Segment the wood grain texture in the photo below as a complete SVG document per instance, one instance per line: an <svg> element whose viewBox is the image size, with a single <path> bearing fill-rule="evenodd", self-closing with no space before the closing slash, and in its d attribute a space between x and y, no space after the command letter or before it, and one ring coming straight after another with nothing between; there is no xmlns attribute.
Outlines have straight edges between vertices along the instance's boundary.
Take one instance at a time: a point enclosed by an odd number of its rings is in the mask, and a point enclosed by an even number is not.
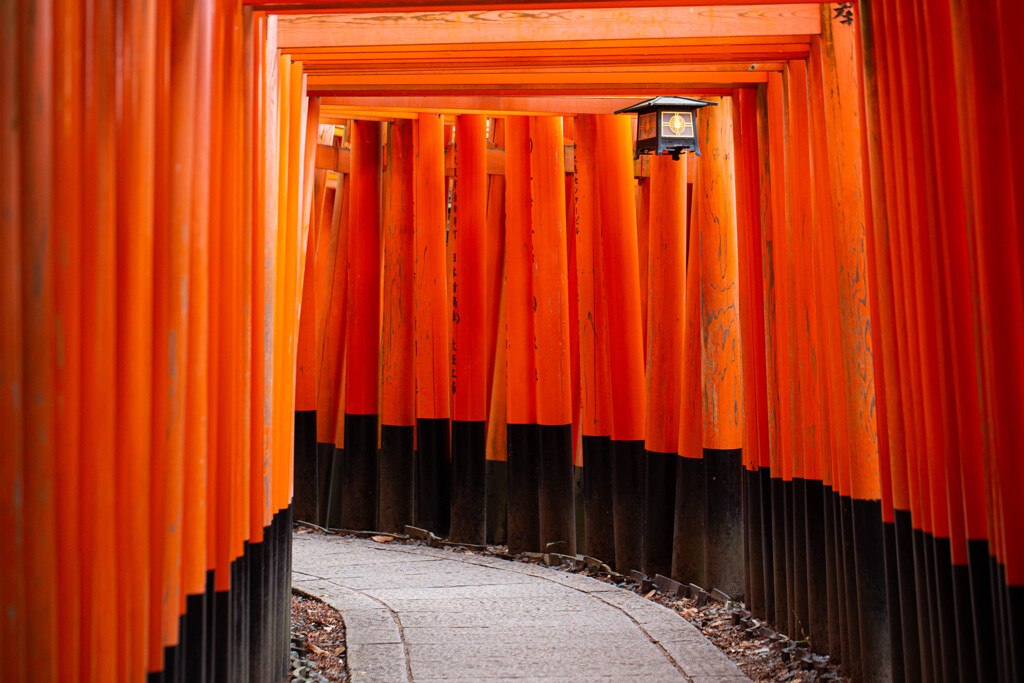
<svg viewBox="0 0 1024 683"><path fill-rule="evenodd" d="M754 5L611 9L554 9L546 11L503 10L312 15L283 15L280 20L278 42L283 49L333 45L419 45L456 43L529 42L549 40L646 39L689 37L782 35L816 34L820 32L820 15L816 6L801 4L783 4L771 6Z"/></svg>

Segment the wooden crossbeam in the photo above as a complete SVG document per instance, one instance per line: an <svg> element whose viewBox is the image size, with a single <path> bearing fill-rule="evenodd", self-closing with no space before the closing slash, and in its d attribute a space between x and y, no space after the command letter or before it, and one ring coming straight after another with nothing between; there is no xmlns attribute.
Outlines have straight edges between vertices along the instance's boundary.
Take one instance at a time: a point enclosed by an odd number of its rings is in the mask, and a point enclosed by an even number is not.
<svg viewBox="0 0 1024 683"><path fill-rule="evenodd" d="M488 66L479 64L463 65L444 64L444 73L466 75L473 74L524 73L549 74L582 73L594 74L603 73L636 73L651 76L657 74L684 71L688 73L733 73L753 71L783 71L783 61L768 61L751 64L747 62L724 62L678 63L661 61L655 64L645 65L614 63L571 65L563 64L544 64L527 67L520 64L495 63ZM422 61L413 63L393 64L386 66L355 66L314 61L303 63L305 72L311 74L332 74L350 76L361 74L372 75L388 74L413 76L426 74L435 76L439 70L437 65Z"/></svg>
<svg viewBox="0 0 1024 683"><path fill-rule="evenodd" d="M708 0L529 0L525 2L510 2L506 0L261 0L242 0L242 4L251 6L258 10L285 14L292 13L324 12L353 13L372 11L377 12L406 12L412 10L424 12L442 12L472 9L503 10L544 10L573 8L580 9L603 8L642 8L688 6L705 6ZM748 5L750 0L718 0L717 5L724 6ZM761 5L781 5L792 4L789 0L762 0ZM807 4L828 4L827 0L806 0Z"/></svg>
<svg viewBox="0 0 1024 683"><path fill-rule="evenodd" d="M321 116L326 112L365 111L369 109L392 112L397 116L420 113L458 114L463 113L484 113L490 116L525 115L545 115L610 114L617 110L635 103L635 99L625 98L520 97L439 95L420 97L401 95L371 97L353 96L325 97L321 99Z"/></svg>
<svg viewBox="0 0 1024 683"><path fill-rule="evenodd" d="M704 87L732 88L767 82L767 73L755 71L723 72L657 72L593 73L582 71L555 73L539 73L535 72L454 74L443 72L429 74L336 75L311 73L308 77L308 92L317 94L355 92L361 91L367 94L379 94L418 91L422 92L441 91L499 91L494 94L513 93L519 90L558 91L571 92L575 90L597 91L620 90L627 92L641 92L657 88Z"/></svg>
<svg viewBox="0 0 1024 683"><path fill-rule="evenodd" d="M350 150L336 146L317 144L315 168L342 173L348 173L350 168ZM487 174L492 175L505 175L505 149L489 148L487 152ZM634 178L650 177L650 156L642 156L634 161ZM566 173L575 173L575 145L567 143L564 147L564 164ZM445 151L445 170L448 177L453 176L455 169L453 145L448 144ZM689 154L686 158L689 179L695 178L695 155Z"/></svg>
<svg viewBox="0 0 1024 683"><path fill-rule="evenodd" d="M278 23L278 47L282 49L334 46L370 46L471 44L510 42L624 40L640 41L671 38L712 38L729 36L804 35L820 33L820 10L815 4L666 7L636 7L613 9L554 9L543 12L518 10L480 11L282 15Z"/></svg>

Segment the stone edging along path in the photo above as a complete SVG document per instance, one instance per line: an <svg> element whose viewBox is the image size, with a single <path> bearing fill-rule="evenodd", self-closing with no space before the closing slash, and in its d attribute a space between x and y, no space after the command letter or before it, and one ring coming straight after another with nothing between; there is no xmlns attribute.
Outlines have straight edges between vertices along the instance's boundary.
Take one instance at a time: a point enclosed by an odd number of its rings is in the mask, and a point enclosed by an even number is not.
<svg viewBox="0 0 1024 683"><path fill-rule="evenodd" d="M293 536L293 586L327 602L342 613L347 630L348 664L353 681L403 681L516 679L521 680L618 680L640 678L652 681L730 682L749 681L739 668L682 616L636 594L583 575L480 555L414 545L379 543L372 540L302 532Z"/></svg>

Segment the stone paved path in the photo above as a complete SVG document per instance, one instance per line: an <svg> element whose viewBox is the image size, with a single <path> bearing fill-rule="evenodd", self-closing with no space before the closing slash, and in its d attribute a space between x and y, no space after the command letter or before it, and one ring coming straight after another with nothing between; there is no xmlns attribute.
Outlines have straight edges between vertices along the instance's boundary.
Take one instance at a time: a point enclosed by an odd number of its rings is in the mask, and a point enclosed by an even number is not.
<svg viewBox="0 0 1024 683"><path fill-rule="evenodd" d="M341 611L347 628L349 666L355 681L458 681L507 679L545 681L645 679L649 681L737 682L750 680L694 627L672 611L635 594L585 576L489 557L431 548L311 534L294 535L293 585L330 603Z"/></svg>

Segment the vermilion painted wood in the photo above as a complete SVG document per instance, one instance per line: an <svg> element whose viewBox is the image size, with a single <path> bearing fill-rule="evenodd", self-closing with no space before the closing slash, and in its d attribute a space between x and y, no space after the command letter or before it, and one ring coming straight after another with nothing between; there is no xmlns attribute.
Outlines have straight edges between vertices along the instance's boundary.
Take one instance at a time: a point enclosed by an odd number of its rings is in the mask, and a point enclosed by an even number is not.
<svg viewBox="0 0 1024 683"><path fill-rule="evenodd" d="M608 344L611 373L612 396L611 437L618 441L642 441L644 432L643 340L641 332L638 263L633 192L628 151L632 147L626 140L630 134L630 121L624 118L600 115L596 118L597 174L599 186L598 209L602 226L602 257L603 277L608 285L605 294L608 304L609 335Z"/></svg>
<svg viewBox="0 0 1024 683"><path fill-rule="evenodd" d="M9 485L0 488L0 543L11 550L11 561L0 564L0 596L11 608L10 617L0 622L0 654L5 662L11 662L10 676L17 680L26 680L28 660L23 656L27 649L27 566L25 554L25 505L14 497L16 487L24 488L25 424L25 405L22 399L24 372L24 339L21 333L0 335L0 425L6 457L0 459L0 474ZM21 195L21 176L19 157L20 138L18 129L5 125L0 128L0 263L0 319L6 330L23 330ZM16 120L20 100L19 96L18 71L21 40L17 27L17 9L12 2L0 6L0 18L9 29L0 45L0 111L4 121ZM56 444L59 448L67 438L78 444L77 433L65 433ZM58 413L54 427L64 430L68 427ZM69 242L69 262L78 255ZM66 551L65 547L57 547L58 562ZM59 373L56 379L58 392L64 386ZM63 521L65 511L58 510L58 522ZM68 311L59 301L56 311ZM70 664L76 671L80 663L77 659ZM55 665L50 671L52 678L58 673ZM55 614L58 619L65 617L63 610ZM75 509L70 514L79 515L75 499ZM66 359L71 364L75 359L71 356ZM64 635L55 629L54 635ZM58 268L57 277L63 278Z"/></svg>
<svg viewBox="0 0 1024 683"><path fill-rule="evenodd" d="M83 394L92 398L83 404L82 425L83 460L90 464L82 470L82 516L91 522L82 528L83 547L91 549L83 567L83 667L90 680L102 680L117 676L119 647L110 637L117 632L117 615L108 608L115 598L118 575L113 534L114 506L116 397L110 379L115 373L116 229L116 150L114 96L115 59L114 48L115 19L113 6L99 3L86 8L85 52L93 57L85 76L84 145L85 175L82 235L82 267L85 284L82 301L82 323L91 332L83 337ZM31 491L33 455L26 463L26 485ZM30 226L42 217L28 213L23 219ZM168 607L177 622L178 604ZM29 540L29 559L32 563L32 544ZM26 315L26 325L31 326L31 317ZM30 345L26 345L31 363ZM31 199L25 206L31 210Z"/></svg>
<svg viewBox="0 0 1024 683"><path fill-rule="evenodd" d="M784 399L790 401L793 436L792 471L793 479L812 478L816 464L818 415L816 389L810 371L810 361L816 351L814 339L804 331L810 282L804 281L814 271L802 267L801 263L808 259L811 240L811 194L807 99L806 62L791 62L785 73L787 126L785 131L786 153L786 181L788 185L786 212L787 230L785 254L788 258L786 273L789 302L787 319L790 343L788 355L790 390L789 396Z"/></svg>
<svg viewBox="0 0 1024 683"><path fill-rule="evenodd" d="M737 234L734 157L729 149L732 145L732 99L721 98L719 106L703 109L701 118L706 126L704 141L707 153L698 160L698 174L701 178L699 207L697 228L702 251L701 290L703 330L703 370L704 374L703 447L723 450L742 448L742 383L739 326L736 238Z"/></svg>
<svg viewBox="0 0 1024 683"><path fill-rule="evenodd" d="M493 395L493 386L496 373L504 373L504 367L497 368L496 356L498 352L500 329L499 319L501 312L503 298L505 251L505 197L504 160L502 157L501 176L492 171L488 163L486 219L487 223L486 232L488 236L486 252L487 260L485 276L487 285L486 306L487 344L485 350L488 415L490 413L490 405ZM493 149L502 148L504 144L504 119L491 117L487 152L489 156Z"/></svg>
<svg viewBox="0 0 1024 683"><path fill-rule="evenodd" d="M302 179L304 140L303 128L306 122L307 92L307 80L301 62L293 62L289 96L292 109L289 130L288 200L287 213L288 225L284 269L286 276L283 327L282 334L287 341L283 372L287 388L286 397L281 409L282 431L281 452L279 461L284 479L277 510L284 510L290 507L293 487L293 473L295 376L294 372L297 349L297 328L299 308L301 300L301 275L305 260L305 245L302 221L303 214L301 185Z"/></svg>
<svg viewBox="0 0 1024 683"><path fill-rule="evenodd" d="M126 575L121 592L120 634L125 646L125 674L129 679L145 676L149 578L150 537L148 531L150 473L149 459L152 395L153 293L154 229L156 6L128 2L123 9L124 50L133 58L123 63L124 97L119 119L118 214L118 252L117 345L119 356L117 387L118 460L117 489L123 493L118 497L117 518L128 520L119 539L118 553ZM64 21L67 11L74 26L81 19L70 6L55 13L56 22ZM74 117L66 117L63 130L69 137L77 133L69 125ZM69 72L78 71L69 57L61 57ZM72 214L80 199L76 197L66 204ZM79 159L60 165L65 168L77 168ZM74 232L76 220L71 219L67 229ZM72 97L81 84L72 83ZM80 35L74 35L71 44L81 41ZM79 180L68 184L80 190ZM81 105L76 99L72 111ZM74 340L64 348L79 344ZM64 678L74 675L65 670ZM65 54L75 55L73 48ZM69 25L70 33L78 31Z"/></svg>
<svg viewBox="0 0 1024 683"><path fill-rule="evenodd" d="M389 153L385 178L387 185L384 196L384 226L385 234L384 271L384 308L382 348L382 384L383 400L382 425L415 426L415 386L413 337L413 321L407 313L413 309L414 291L413 280L414 264L413 231L413 128L416 124L411 121L399 121L389 126Z"/></svg>
<svg viewBox="0 0 1024 683"><path fill-rule="evenodd" d="M486 119L479 115L459 116L456 128L456 175L454 191L453 221L449 239L452 243L451 277L453 290L452 301L454 375L452 379L452 417L461 421L486 421L486 364L484 360L486 335L479 332L486 324L485 312L487 251L488 238L487 231Z"/></svg>
<svg viewBox="0 0 1024 683"><path fill-rule="evenodd" d="M264 539L263 529L270 521L269 504L266 494L270 485L271 424L270 419L270 389L273 385L272 363L267 362L272 346L273 309L268 307L274 288L272 261L276 239L276 213L270 211L270 204L276 200L276 192L270 192L270 178L276 176L276 164L269 164L270 155L277 152L272 143L270 122L276 110L277 93L276 80L276 57L272 59L276 19L258 18L254 34L253 74L254 82L254 183L253 210L254 224L252 257L253 263L252 301L264 303L253 307L253 356L251 442L251 485L250 532L253 543Z"/></svg>
<svg viewBox="0 0 1024 683"><path fill-rule="evenodd" d="M159 216L156 228L155 251L165 256L157 261L154 324L155 349L153 448L154 454L151 496L154 512L151 530L154 560L152 579L160 589L152 591L149 671L163 669L163 646L176 644L181 588L182 528L170 523L183 515L183 478L186 396L187 384L182 378L187 366L188 314L188 290L182 287L190 278L191 230L172 229L172 226L191 226L191 204L194 185L192 172L195 105L187 96L171 97L171 93L194 92L197 63L197 32L189 7L176 3L171 7L168 44L170 73L169 90L158 95L157 107L166 106L169 111L168 177L169 189L165 204L157 203L157 209L167 211L166 218Z"/></svg>
<svg viewBox="0 0 1024 683"><path fill-rule="evenodd" d="M214 89L221 90L214 66L221 58L219 20L212 5L197 13L197 73L194 78L193 179L190 255L188 356L185 440L183 534L197 542L183 544L181 604L190 595L202 594L206 587L206 570L215 566L217 541L215 518L219 496L215 466L211 464L208 471L209 453L218 452L217 429L219 365L211 364L211 353L216 354L220 329L218 284L211 275L219 273L219 230L211 235L211 225L220 225L221 173L219 142L221 98L214 98Z"/></svg>
<svg viewBox="0 0 1024 683"><path fill-rule="evenodd" d="M561 119L556 117L531 117L531 216L535 278L533 292L537 304L533 312L536 343L536 378L537 425L563 425L571 423L570 360L567 266L568 262L565 231L564 171L562 149Z"/></svg>
<svg viewBox="0 0 1024 683"><path fill-rule="evenodd" d="M349 263L349 288L348 337L345 348L346 378L346 398L345 413L352 415L377 415L379 379L381 236L380 200L381 186L381 123L356 121L353 140L353 156L362 155L353 165L349 242L346 252Z"/></svg>
<svg viewBox="0 0 1024 683"><path fill-rule="evenodd" d="M686 165L683 160L673 161L669 156L654 156L652 160L649 201L650 219L650 270L645 288L650 295L647 346L647 373L648 377L645 446L647 450L660 453L676 453L679 433L681 366L684 324L681 312L685 310L686 234Z"/></svg>
<svg viewBox="0 0 1024 683"><path fill-rule="evenodd" d="M280 20L279 44L282 49L321 47L336 45L420 45L464 43L599 40L650 40L668 38L816 34L820 29L820 13L815 5L792 4L764 8L694 7L607 9L564 9L541 13L494 11L452 12L430 15L430 21L425 21L422 13L361 14L357 13L283 15Z"/></svg>
<svg viewBox="0 0 1024 683"><path fill-rule="evenodd" d="M963 177L961 171L964 156L961 149L961 139L958 135L942 146L943 152L936 156L940 224L945 226L941 233L940 281L945 284L945 335L950 339L953 390L955 403L956 451L950 461L959 467L960 487L950 487L951 496L962 497L964 504L966 539L986 539L986 530L977 380L974 367L970 285ZM938 104L956 92L955 62L953 53L951 16L947 7L932 7L930 2L923 18L929 34L928 59L932 79L930 83L933 140L946 139L944 128L949 123Z"/></svg>
<svg viewBox="0 0 1024 683"><path fill-rule="evenodd" d="M55 446L62 464L57 477L54 500L57 524L64 532L57 535L58 594L57 610L58 638L69 645L57 666L58 675L66 680L75 677L81 666L81 640L82 552L80 526L81 514L79 488L81 460L82 345L81 303L82 173L65 174L54 197L54 239L64 246L64 258L55 262L55 314L63 323L56 331L56 343L65 350L63 361L56 366L56 387ZM57 6L54 17L54 38L68 47L54 60L55 106L69 115L58 118L54 141L56 168L81 168L83 147L80 126L83 110L83 69L76 57L82 51L84 6L77 2ZM151 325L131 329L137 334L124 341L126 365L133 362L131 379L124 375L118 389L139 399L134 405L141 410L131 428L119 430L119 464L139 466L143 459L134 456L149 449L150 390L145 385L152 371L149 360L147 343L142 357L132 343L151 330ZM125 603L148 609L148 545L147 509L133 519L133 530L142 566L138 581L125 591ZM134 629L143 638L132 643L131 650L142 666L132 670L145 672L145 627ZM23 668L24 660L17 654L4 652L0 657L16 663L10 672L13 680L20 680L18 661ZM150 294L152 273L152 209L150 205L149 238ZM145 243L148 231L143 227L136 234L135 248ZM13 258L19 258L17 245L8 243L1 247ZM12 449L6 460L20 467L21 454ZM19 589L13 577L3 576L7 591ZM4 422L2 429L14 442L14 426ZM11 639L10 647L17 645L19 636L5 631L2 637ZM19 277L19 270L10 263L3 264L12 277ZM23 616L15 598L1 598ZM15 533L15 521L4 519L5 530ZM137 273L145 272L145 256L139 256ZM16 220L6 198L3 203L5 214ZM5 364L2 375L15 379L14 371ZM139 493L148 499L148 479L140 487ZM5 481L16 482L13 472L5 471ZM7 416L11 407L1 402L0 412ZM16 103L14 96L3 93L4 102ZM13 234L17 230L5 224L2 232ZM18 174L4 175L15 186ZM13 394L10 387L4 387L5 399ZM15 544L4 539L4 547L16 548ZM144 295L147 285L140 281L139 288ZM6 309L4 326L11 324ZM140 145L140 154L145 155L145 145ZM16 626L18 619L6 623Z"/></svg>
<svg viewBox="0 0 1024 683"><path fill-rule="evenodd" d="M417 399L416 418L443 419L450 416L448 373L449 347L447 330L448 324L445 302L447 289L444 238L443 123L439 117L431 116L418 119L417 144L414 169L415 185L415 226L417 258L415 276L415 320Z"/></svg>
<svg viewBox="0 0 1024 683"><path fill-rule="evenodd" d="M317 222L312 219L320 214L316 205L323 194L323 187L326 180L326 170L315 169L320 101L316 97L308 99L303 152L301 220L305 256L302 271L302 289L299 328L297 378L296 411L315 410L316 402L316 323L315 302L317 298L316 286L317 242L318 233Z"/></svg>
<svg viewBox="0 0 1024 683"><path fill-rule="evenodd" d="M24 622L27 669L52 680L57 668L50 649L56 634L56 581L57 573L56 518L50 495L56 481L57 454L55 450L55 367L54 268L56 249L49 237L52 226L53 101L52 2L42 2L33 6L19 5L8 34L16 32L18 57L12 58L18 74L9 73L18 94L11 100L17 109L19 144L10 148L18 158L19 225L21 232L21 325L10 330L22 332L22 379L24 466L23 503L13 502L24 516L25 588L33 597Z"/></svg>
<svg viewBox="0 0 1024 683"><path fill-rule="evenodd" d="M534 287L532 281L532 265L534 257L534 248L531 236L532 221L529 205L529 177L528 118L512 117L506 120L506 248L505 313L507 317L507 415L509 424L537 424L537 401L534 386L537 370L533 351L534 341L532 302Z"/></svg>
<svg viewBox="0 0 1024 683"><path fill-rule="evenodd" d="M340 175L339 188L336 192L331 222L331 238L327 245L326 283L323 289L323 325L319 344L322 348L323 358L317 388L317 442L323 444L333 444L340 448L344 442L338 440L343 436L337 429L338 414L344 412L342 389L347 313L348 259L347 260L349 183L347 175Z"/></svg>
<svg viewBox="0 0 1024 683"><path fill-rule="evenodd" d="M791 304L788 280L785 276L786 261L789 247L786 224L787 200L785 184L788 151L785 142L785 97L782 74L769 77L767 92L767 119L769 154L768 174L771 179L771 232L765 229L766 281L767 296L774 301L771 318L769 335L772 339L774 351L777 405L774 411L778 448L772 451L778 454L777 462L773 462L773 477L777 474L785 482L793 478L793 464L791 456L794 446L794 437L792 429L791 374L788 358L790 351L790 328L787 321ZM771 252L771 266L769 267L767 253Z"/></svg>
<svg viewBox="0 0 1024 683"><path fill-rule="evenodd" d="M583 436L608 436L600 431L597 405L600 392L597 376L597 354L600 347L597 321L598 277L596 269L596 250L600 245L597 224L594 155L593 139L586 136L592 130L586 127L593 119L582 119L577 125L577 144L574 149L576 171L574 175L575 215L574 235L576 242L580 368L581 428Z"/></svg>
<svg viewBox="0 0 1024 683"><path fill-rule="evenodd" d="M969 219L979 230L967 233L974 263L976 296L980 297L975 305L976 347L980 363L981 420L999 426L982 432L982 450L987 464L990 540L1000 561L1005 561L1008 585L1020 586L1024 576L1020 561L1019 521L1006 514L1020 505L1007 488L1014 479L1016 467L1003 459L1019 440L1015 425L1003 425L1005 405L1014 392L1010 385L1019 371L1018 354L1011 348L1019 334L1018 312L1010 310L1019 296L1019 292L1001 292L1001 287L1014 285L1020 278L1019 267L1013 264L1019 253L1016 234L999 243L996 225L1009 225L1013 222L1012 183L1014 178L1009 147L1009 125L1002 108L991 103L1004 101L1002 92L986 74L1001 73L1001 41L995 38L999 18L990 2L979 8L956 3L952 5L954 54L957 58L958 91L964 93L960 112L962 148L965 152L965 177L968 181L966 198ZM983 157L975 147L973 131L985 129L1000 148ZM1013 552L1012 560L1005 555Z"/></svg>
<svg viewBox="0 0 1024 683"><path fill-rule="evenodd" d="M520 3L512 3L501 0L486 0L482 2L471 0L454 0L426 4L409 0L243 0L244 4L253 6L263 11L296 12L322 11L355 12L370 10L383 11L400 11L415 8L422 11L452 11L477 8L526 10L568 8L702 6L706 5L706 0L538 0ZM725 6L750 5L749 0L722 0L716 4ZM785 0L766 0L760 5L793 4Z"/></svg>

